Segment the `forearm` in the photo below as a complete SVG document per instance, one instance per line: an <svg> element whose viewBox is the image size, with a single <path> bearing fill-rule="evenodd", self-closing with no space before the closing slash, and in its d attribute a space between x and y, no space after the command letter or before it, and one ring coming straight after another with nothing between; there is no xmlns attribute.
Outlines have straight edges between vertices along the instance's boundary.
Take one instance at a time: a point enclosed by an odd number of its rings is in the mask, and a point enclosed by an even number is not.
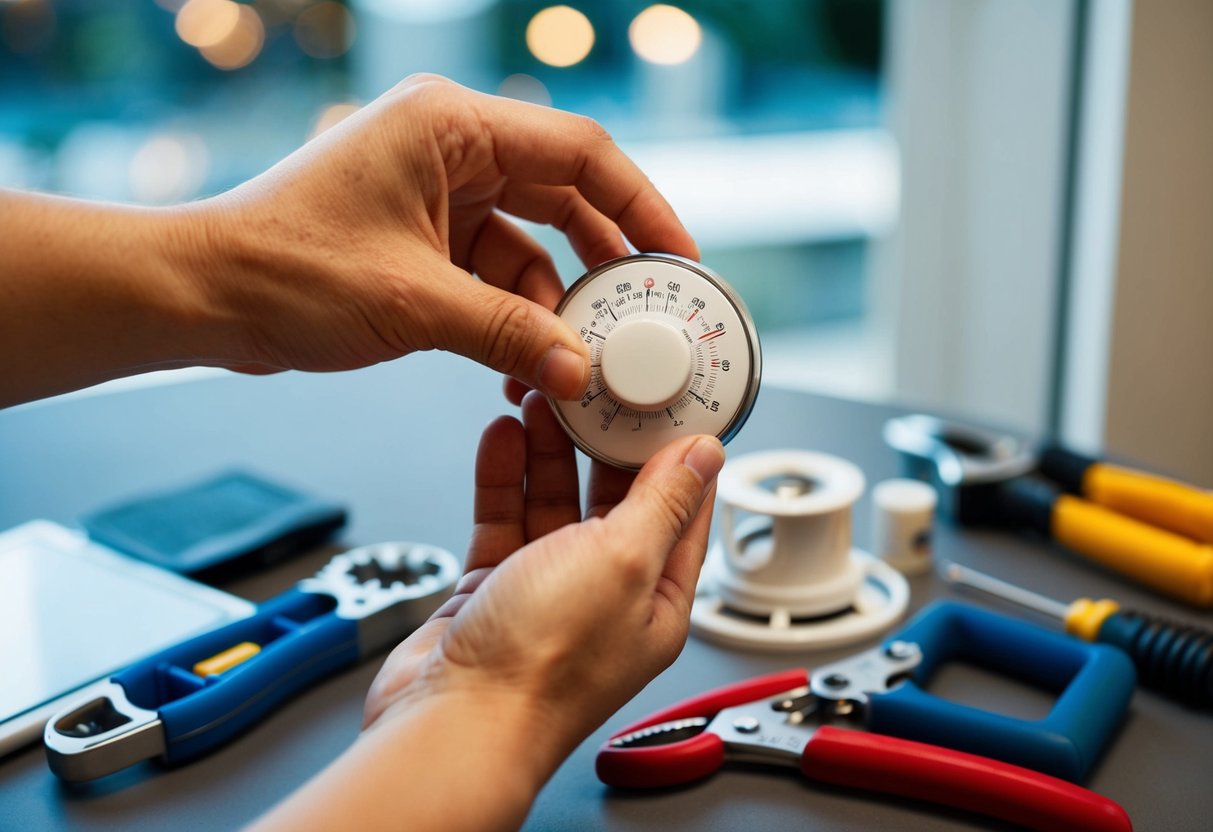
<svg viewBox="0 0 1213 832"><path fill-rule="evenodd" d="M443 695L420 700L386 713L337 760L255 824L254 831L355 828L369 832L407 828L416 832L459 829L473 832L515 829L521 825L537 793L563 756L564 749L553 742L540 715L506 702L477 697Z"/></svg>
<svg viewBox="0 0 1213 832"><path fill-rule="evenodd" d="M0 190L3 241L0 257L0 406L5 406L148 370L207 363L224 323L215 316L187 264L198 260L206 235L182 220L180 209L150 209L104 204Z"/></svg>

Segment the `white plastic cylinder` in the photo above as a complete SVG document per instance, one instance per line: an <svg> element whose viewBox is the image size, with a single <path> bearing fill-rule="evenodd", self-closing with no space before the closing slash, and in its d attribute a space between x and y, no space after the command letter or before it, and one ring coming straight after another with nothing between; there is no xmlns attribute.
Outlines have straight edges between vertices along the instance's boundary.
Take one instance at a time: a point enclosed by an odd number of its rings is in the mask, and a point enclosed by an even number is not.
<svg viewBox="0 0 1213 832"><path fill-rule="evenodd" d="M872 492L872 553L904 574L913 575L925 573L932 568L932 520L937 501L937 495L933 487L922 481L910 479L890 479L877 484Z"/></svg>
<svg viewBox="0 0 1213 832"><path fill-rule="evenodd" d="M724 570L715 589L727 607L754 615L768 615L777 610L791 618L825 615L847 609L853 603L863 578L863 567L852 550L851 508L864 490L864 474L848 461L824 454L793 450L780 450L740 456L725 466L718 479L721 531L724 553ZM736 521L738 511L753 515L740 523Z"/></svg>

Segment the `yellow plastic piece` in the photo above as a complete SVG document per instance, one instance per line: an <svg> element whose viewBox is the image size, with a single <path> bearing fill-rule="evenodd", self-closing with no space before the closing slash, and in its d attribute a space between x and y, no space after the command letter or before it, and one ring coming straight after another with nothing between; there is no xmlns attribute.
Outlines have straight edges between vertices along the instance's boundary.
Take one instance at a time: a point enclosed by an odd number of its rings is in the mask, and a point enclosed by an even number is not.
<svg viewBox="0 0 1213 832"><path fill-rule="evenodd" d="M1066 632L1086 641L1092 642L1096 641L1099 631L1105 620L1119 610L1119 604L1109 599L1102 599L1097 601L1087 598L1080 598L1073 602L1070 606L1065 617L1065 628Z"/></svg>
<svg viewBox="0 0 1213 832"><path fill-rule="evenodd" d="M261 650L260 645L252 642L242 642L194 665L193 670L194 674L204 677L220 674L256 656Z"/></svg>
<svg viewBox="0 0 1213 832"><path fill-rule="evenodd" d="M1151 524L1206 543L1213 543L1213 494L1176 481L1102 463L1097 463L1090 466L1084 475L1082 486L1085 496L1101 505Z"/></svg>
<svg viewBox="0 0 1213 832"><path fill-rule="evenodd" d="M1058 542L1144 585L1195 605L1205 607L1213 606L1213 547L1155 527L1082 499L1063 494L1056 500L1052 516L1052 533Z"/></svg>

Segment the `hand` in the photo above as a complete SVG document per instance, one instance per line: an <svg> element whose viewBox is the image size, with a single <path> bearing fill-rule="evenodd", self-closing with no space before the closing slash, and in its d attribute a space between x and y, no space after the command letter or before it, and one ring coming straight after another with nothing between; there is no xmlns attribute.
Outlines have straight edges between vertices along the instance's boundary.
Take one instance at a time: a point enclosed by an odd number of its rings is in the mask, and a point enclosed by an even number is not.
<svg viewBox="0 0 1213 832"><path fill-rule="evenodd" d="M501 212L561 228L587 266L628 253L621 232L640 250L665 250L696 258L697 247L654 187L594 121L552 109L479 94L435 76L415 76L312 141L269 172L222 196L181 210L214 243L202 246L195 271L225 318L240 322L228 366L248 371L349 369L433 348L456 351L559 398L576 398L590 376L586 350L579 338L551 313L564 289L547 252Z"/></svg>
<svg viewBox="0 0 1213 832"><path fill-rule="evenodd" d="M707 541L716 475L725 459L720 443L713 437L690 437L665 447L637 476L596 463L591 472L583 522L573 447L542 396L531 392L523 402L523 422L502 416L484 431L476 461L475 526L464 577L451 600L389 656L367 695L363 735L344 756L266 818L264 828L322 827L357 811L360 829L395 828L405 816L411 829L505 829L519 826L538 791L572 749L675 658L686 641L690 608Z"/></svg>
<svg viewBox="0 0 1213 832"><path fill-rule="evenodd" d="M405 816L411 830L505 830L519 827L542 785L574 747L676 657L687 639L690 608L707 544L716 476L724 461L724 448L713 437L688 437L666 447L636 475L593 463L583 521L573 448L542 395L532 392L523 400L523 422L502 416L485 429L475 463L475 526L465 574L453 597L387 658L366 699L363 734L342 757L262 819L257 831L331 828L356 816L362 830L398 828Z"/></svg>
<svg viewBox="0 0 1213 832"><path fill-rule="evenodd" d="M543 397L532 393L523 402L523 424L504 416L484 431L476 463L475 528L465 575L454 596L424 627L393 651L368 695L365 722L371 728L394 704L454 687L497 688L529 698L550 722L565 720L568 751L674 660L685 642L691 605L706 546L712 508L710 493L724 453L716 438L702 437L676 442L656 456L638 476L596 462L591 472L584 523L579 506L578 476L572 445Z"/></svg>
<svg viewBox="0 0 1213 832"><path fill-rule="evenodd" d="M317 371L351 369L431 348L455 351L512 376L506 392L515 402L531 386L558 398L578 397L590 377L585 345L551 312L563 289L548 254L502 212L561 228L587 266L627 253L623 234L640 250L664 250L696 259L697 247L657 191L594 121L551 109L476 93L435 76L417 76L406 81L260 176L224 195L164 210L111 205L0 190L0 213L5 219L5 259L0 265L0 289L7 315L0 333L0 407L148 370L208 364L255 374L290 368Z"/></svg>

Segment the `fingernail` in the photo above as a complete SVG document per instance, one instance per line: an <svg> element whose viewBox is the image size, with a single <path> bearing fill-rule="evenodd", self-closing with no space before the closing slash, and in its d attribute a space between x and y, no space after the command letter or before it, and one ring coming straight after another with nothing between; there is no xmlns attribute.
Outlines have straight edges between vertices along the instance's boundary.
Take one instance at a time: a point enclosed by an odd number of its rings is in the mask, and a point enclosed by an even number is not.
<svg viewBox="0 0 1213 832"><path fill-rule="evenodd" d="M578 398L585 391L587 372L587 362L582 356L570 349L559 345L550 348L543 360L539 373L539 387L546 393L558 399L569 400Z"/></svg>
<svg viewBox="0 0 1213 832"><path fill-rule="evenodd" d="M696 472L704 484L710 482L720 471L724 463L725 457L723 445L716 437L705 436L699 438L693 445L684 459L684 464Z"/></svg>

